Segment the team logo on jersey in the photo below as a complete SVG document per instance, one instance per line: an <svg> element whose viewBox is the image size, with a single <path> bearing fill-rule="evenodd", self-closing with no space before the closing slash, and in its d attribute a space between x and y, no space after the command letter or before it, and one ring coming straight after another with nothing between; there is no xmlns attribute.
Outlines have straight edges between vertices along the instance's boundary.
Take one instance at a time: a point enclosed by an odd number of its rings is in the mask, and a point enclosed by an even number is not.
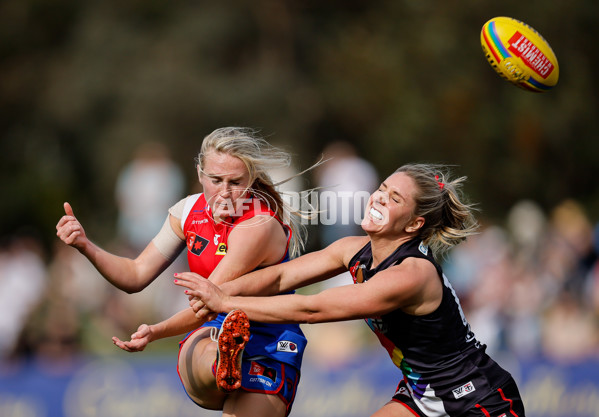
<svg viewBox="0 0 599 417"><path fill-rule="evenodd" d="M418 247L419 251L425 255L425 257L428 253L428 246L421 242Z"/></svg>
<svg viewBox="0 0 599 417"><path fill-rule="evenodd" d="M455 398L458 399L467 395L475 391L475 387L471 381L459 387L452 390L452 392Z"/></svg>
<svg viewBox="0 0 599 417"><path fill-rule="evenodd" d="M273 368L267 367L260 364L256 362L252 361L249 373L249 375L263 376L272 380L272 381L276 381L277 371Z"/></svg>
<svg viewBox="0 0 599 417"><path fill-rule="evenodd" d="M409 391L406 387L402 386L403 387L399 387L399 388L395 394L396 395L401 395L405 396L410 397L410 395Z"/></svg>
<svg viewBox="0 0 599 417"><path fill-rule="evenodd" d="M215 254L215 255L219 255L223 256L226 255L227 249L227 247L225 243L221 243L217 245L217 250Z"/></svg>
<svg viewBox="0 0 599 417"><path fill-rule="evenodd" d="M208 240L198 235L193 232L188 231L186 239L187 245L188 250L195 255L199 256L205 249L209 242Z"/></svg>
<svg viewBox="0 0 599 417"><path fill-rule="evenodd" d="M360 264L358 261L354 266L350 268L350 273L352 276L354 283L363 283L364 281L364 274L363 269L364 271L365 266Z"/></svg>
<svg viewBox="0 0 599 417"><path fill-rule="evenodd" d="M277 351L282 352L297 353L297 346L295 343L288 341L278 341L277 346Z"/></svg>
<svg viewBox="0 0 599 417"><path fill-rule="evenodd" d="M376 318L371 318L365 319L367 323L372 330L380 332L384 334L386 334L388 330L388 324L380 317L374 317Z"/></svg>

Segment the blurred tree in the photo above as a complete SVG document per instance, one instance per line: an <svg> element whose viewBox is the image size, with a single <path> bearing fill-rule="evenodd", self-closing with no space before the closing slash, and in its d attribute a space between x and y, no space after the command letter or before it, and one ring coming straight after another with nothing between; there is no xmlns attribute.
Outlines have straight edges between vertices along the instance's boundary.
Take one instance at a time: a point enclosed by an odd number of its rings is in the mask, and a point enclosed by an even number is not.
<svg viewBox="0 0 599 417"><path fill-rule="evenodd" d="M4 0L0 5L0 179L4 196L0 209L0 237L27 228L37 230L49 244L54 238L54 226L62 211L62 201L69 200L98 241L114 236L116 209L113 194L117 174L139 144L150 140L166 143L193 183L195 179L193 162L203 135L222 125L251 125L296 154L297 165L311 164L325 144L340 139L350 141L385 175L406 161L422 160L459 165L458 173L471 177L467 189L489 219L501 219L514 202L527 196L548 209L568 196L584 203L593 219L599 218L599 194L592 171L599 164L597 82L593 77L598 58L597 51L599 4L589 0L484 3L472 0L438 2L430 0L293 2L272 0L215 2L199 1L170 2L157 0L84 1ZM537 95L519 90L497 77L487 64L480 47L479 32L485 20L501 14L522 20L539 30L552 45L560 62L561 80L553 91Z"/></svg>

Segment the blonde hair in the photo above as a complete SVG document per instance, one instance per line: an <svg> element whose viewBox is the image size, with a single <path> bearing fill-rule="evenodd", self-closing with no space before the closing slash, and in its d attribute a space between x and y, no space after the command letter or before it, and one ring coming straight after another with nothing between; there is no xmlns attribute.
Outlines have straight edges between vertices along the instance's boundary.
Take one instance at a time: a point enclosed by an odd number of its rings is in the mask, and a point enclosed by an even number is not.
<svg viewBox="0 0 599 417"><path fill-rule="evenodd" d="M394 171L404 173L413 179L416 184L418 190L414 196L415 204L413 217L423 217L425 221L419 232L419 236L424 243L428 245L436 256L441 257L446 254L449 249L463 241L469 236L477 233L478 223L473 215L474 205L467 203L461 189L466 177L451 179L451 172L447 166L435 164L407 164Z"/></svg>
<svg viewBox="0 0 599 417"><path fill-rule="evenodd" d="M295 209L285 202L276 186L291 180L294 176L274 184L269 171L279 168L289 167L292 159L288 153L271 145L267 141L260 137L255 129L239 127L223 127L215 130L204 138L200 152L197 158L198 169L203 172L205 156L210 151L222 152L240 159L245 165L249 173L249 187L260 198L266 197L268 204L280 220L288 224L292 232L289 249L289 256L294 257L299 255L305 244L306 236L306 228L301 222L303 215L300 210Z"/></svg>

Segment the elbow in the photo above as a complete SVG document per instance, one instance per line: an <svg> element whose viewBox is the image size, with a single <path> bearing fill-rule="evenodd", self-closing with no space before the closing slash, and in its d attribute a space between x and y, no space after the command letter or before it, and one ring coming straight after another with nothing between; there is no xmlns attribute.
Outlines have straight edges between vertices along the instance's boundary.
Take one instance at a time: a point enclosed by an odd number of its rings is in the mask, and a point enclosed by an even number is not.
<svg viewBox="0 0 599 417"><path fill-rule="evenodd" d="M319 320L318 316L316 313L316 312L311 311L305 313L304 319L302 322L302 323L309 324L314 324L321 323L321 320Z"/></svg>
<svg viewBox="0 0 599 417"><path fill-rule="evenodd" d="M121 290L128 294L133 294L138 293L145 289L146 285L141 284L137 283L130 283L128 284L123 286L117 287Z"/></svg>
<svg viewBox="0 0 599 417"><path fill-rule="evenodd" d="M315 296L309 296L305 298L306 304L300 316L301 323L310 324L321 323L327 320L323 316L321 309L318 307L318 303Z"/></svg>

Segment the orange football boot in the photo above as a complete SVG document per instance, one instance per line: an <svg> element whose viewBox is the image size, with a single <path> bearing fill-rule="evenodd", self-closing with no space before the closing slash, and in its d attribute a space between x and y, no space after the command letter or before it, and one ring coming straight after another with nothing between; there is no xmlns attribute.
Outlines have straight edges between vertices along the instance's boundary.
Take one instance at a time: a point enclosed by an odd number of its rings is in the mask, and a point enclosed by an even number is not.
<svg viewBox="0 0 599 417"><path fill-rule="evenodd" d="M231 392L237 389L241 386L242 373L241 372L241 361L244 349L250 338L250 323L246 314L241 310L233 310L226 316L221 327L217 340L218 348L216 368L216 383L218 388L222 391L227 392Z"/></svg>

